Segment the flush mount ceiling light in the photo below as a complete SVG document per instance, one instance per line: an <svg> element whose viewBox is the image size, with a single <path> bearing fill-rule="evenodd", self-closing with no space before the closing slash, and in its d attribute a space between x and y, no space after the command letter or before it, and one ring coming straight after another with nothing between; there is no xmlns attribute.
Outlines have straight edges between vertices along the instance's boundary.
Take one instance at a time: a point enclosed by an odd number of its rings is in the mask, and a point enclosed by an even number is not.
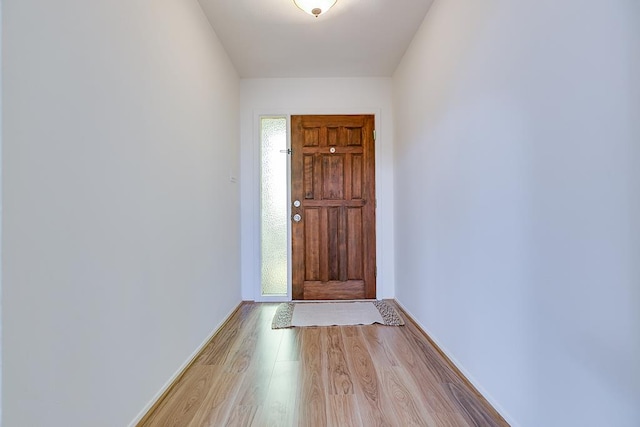
<svg viewBox="0 0 640 427"><path fill-rule="evenodd" d="M338 1L336 0L294 0L294 3L302 10L316 17L325 13Z"/></svg>

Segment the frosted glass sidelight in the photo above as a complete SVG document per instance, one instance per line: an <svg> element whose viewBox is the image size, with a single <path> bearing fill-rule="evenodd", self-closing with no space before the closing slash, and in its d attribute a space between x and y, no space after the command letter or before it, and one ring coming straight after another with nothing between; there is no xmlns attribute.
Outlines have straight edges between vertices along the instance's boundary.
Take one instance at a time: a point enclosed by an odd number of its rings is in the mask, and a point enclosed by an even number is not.
<svg viewBox="0 0 640 427"><path fill-rule="evenodd" d="M286 295L288 282L287 254L288 250L287 229L288 224L287 211L287 167L288 157L286 153L287 147L287 122L285 117L261 118L261 287L263 295Z"/></svg>

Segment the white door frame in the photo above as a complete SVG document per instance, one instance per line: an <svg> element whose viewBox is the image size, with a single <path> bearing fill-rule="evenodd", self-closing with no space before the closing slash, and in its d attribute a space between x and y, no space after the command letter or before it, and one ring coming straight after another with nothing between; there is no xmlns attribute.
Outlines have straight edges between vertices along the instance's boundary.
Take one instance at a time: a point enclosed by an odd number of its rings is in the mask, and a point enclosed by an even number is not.
<svg viewBox="0 0 640 427"><path fill-rule="evenodd" d="M242 224L243 229L249 234L242 240L252 246L242 251L244 258L242 276L243 283L249 282L251 296L245 294L243 299L249 299L259 302L282 302L291 301L291 244L288 245L288 275L287 294L280 296L263 296L261 286L261 187L260 183L261 171L261 155L260 151L261 137L260 117L287 117L287 148L291 146L290 116L295 115L338 115L361 114L373 115L378 138L375 142L375 152L376 200L380 199L380 192L384 187L381 183L381 179L384 175L380 170L381 144L379 140L381 125L382 112L380 108L365 107L361 108L352 108L337 107L333 108L280 108L256 109L252 111L251 162L251 172L242 175L251 182L244 182L251 197L251 203L246 205L250 211L249 215L243 215L244 221L250 221L252 224ZM379 216L379 207L376 213L376 257L378 268L376 287L377 299L388 297L385 293L382 271L385 262L393 262L393 257L384 256L384 246L381 241L381 237L385 235L387 225ZM290 201L291 182L290 177L291 167L289 156L287 176L287 194ZM291 240L291 228L289 223L287 240ZM290 217L291 207L288 203L287 213ZM387 145L392 142L386 141Z"/></svg>

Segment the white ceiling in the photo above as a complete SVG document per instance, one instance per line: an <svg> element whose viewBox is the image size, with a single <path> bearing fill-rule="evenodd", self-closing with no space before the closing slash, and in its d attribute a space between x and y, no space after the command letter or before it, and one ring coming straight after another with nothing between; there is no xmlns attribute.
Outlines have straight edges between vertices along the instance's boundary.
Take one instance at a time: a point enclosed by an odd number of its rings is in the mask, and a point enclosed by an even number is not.
<svg viewBox="0 0 640 427"><path fill-rule="evenodd" d="M325 14L316 18L298 9L292 0L199 0L208 18L242 78L297 77L386 77L391 76L427 12L433 0L338 0L335 6Z"/></svg>

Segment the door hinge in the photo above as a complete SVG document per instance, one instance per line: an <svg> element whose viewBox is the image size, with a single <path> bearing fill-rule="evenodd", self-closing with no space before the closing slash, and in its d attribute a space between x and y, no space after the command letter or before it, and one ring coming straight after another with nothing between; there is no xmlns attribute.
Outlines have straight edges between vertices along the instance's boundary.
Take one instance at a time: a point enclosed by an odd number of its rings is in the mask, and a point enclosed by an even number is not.
<svg viewBox="0 0 640 427"><path fill-rule="evenodd" d="M377 277L377 267L376 265L374 273L374 277L378 278Z"/></svg>
<svg viewBox="0 0 640 427"><path fill-rule="evenodd" d="M375 142L376 139L376 130L373 130L373 138Z"/></svg>
<svg viewBox="0 0 640 427"><path fill-rule="evenodd" d="M375 207L376 209L377 207L377 197L374 201Z"/></svg>
<svg viewBox="0 0 640 427"><path fill-rule="evenodd" d="M292 154L292 150L291 149L288 149L284 150L280 150L280 153L289 154L289 155Z"/></svg>

